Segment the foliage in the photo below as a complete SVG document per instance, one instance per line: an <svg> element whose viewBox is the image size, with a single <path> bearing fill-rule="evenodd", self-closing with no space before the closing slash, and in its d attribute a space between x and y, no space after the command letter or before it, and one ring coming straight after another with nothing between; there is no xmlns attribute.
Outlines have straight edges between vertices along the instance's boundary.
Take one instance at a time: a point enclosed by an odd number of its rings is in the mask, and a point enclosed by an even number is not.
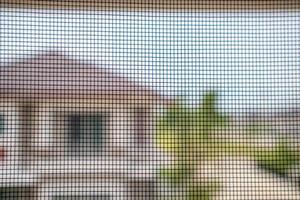
<svg viewBox="0 0 300 200"><path fill-rule="evenodd" d="M193 184L188 187L187 194L187 200L210 200L211 198L211 193L213 193L216 189L217 186L213 184L211 185L205 185L197 184Z"/></svg>
<svg viewBox="0 0 300 200"><path fill-rule="evenodd" d="M180 184L185 187L187 199L194 199L205 200L209 198L208 194L212 191L207 190L207 186L200 185L193 180L199 163L205 158L213 156L214 150L213 148L215 143L214 134L218 127L224 125L225 119L217 110L216 104L217 96L214 91L209 91L204 97L201 105L196 108L189 108L182 102L175 105L171 108L167 110L157 123L158 127L157 136L157 140L160 145L169 151L176 154L178 163L170 168L160 170L159 176L165 181L171 183Z"/></svg>
<svg viewBox="0 0 300 200"><path fill-rule="evenodd" d="M300 155L298 151L295 150L288 146L289 145L285 142L281 142L274 148L268 151L264 151L259 154L261 155L257 155L257 159L258 161L261 165L275 173L282 174L284 174L286 170L297 164L299 164L300 159Z"/></svg>
<svg viewBox="0 0 300 200"><path fill-rule="evenodd" d="M213 159L221 153L250 157L258 162L260 165L274 173L282 174L292 167L300 163L300 152L290 147L288 141L281 141L272 148L255 148L251 143L239 143L231 141L221 141L213 136L216 131L221 128L223 129L226 124L227 120L218 110L216 105L217 97L215 91L210 91L204 97L202 103L198 107L194 108L187 107L182 101L167 110L157 123L157 143L166 150L177 156L177 163L172 166L159 170L159 177L168 183L179 185L184 188L185 193L185 199L195 200L209 200L213 191L217 191L217 187L210 187L200 182L193 180L194 176L199 165L209 159ZM244 128L249 137L272 132L272 125L259 122Z"/></svg>
<svg viewBox="0 0 300 200"><path fill-rule="evenodd" d="M217 96L214 91L209 91L204 97L202 103L199 107L195 108L190 108L185 105L183 101L176 104L172 107L167 110L162 117L158 120L157 125L157 133L156 138L159 145L164 148L170 151L175 152L180 152L185 149L189 149L193 147L198 148L202 147L205 145L213 143L213 134L215 130L219 127L225 124L226 118L219 113L216 106ZM185 148L187 144L189 148Z"/></svg>

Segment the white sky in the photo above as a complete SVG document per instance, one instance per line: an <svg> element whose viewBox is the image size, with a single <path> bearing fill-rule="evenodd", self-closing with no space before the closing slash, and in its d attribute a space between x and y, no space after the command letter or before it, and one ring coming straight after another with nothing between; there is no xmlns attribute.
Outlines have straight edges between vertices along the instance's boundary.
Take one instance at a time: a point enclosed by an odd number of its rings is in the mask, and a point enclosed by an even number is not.
<svg viewBox="0 0 300 200"><path fill-rule="evenodd" d="M248 111L261 108L278 108L298 105L300 92L300 12L292 11L273 13L260 12L254 13L190 13L126 12L107 11L97 12L44 10L10 10L1 8L1 22L1 45L0 49L1 61L12 61L18 57L22 57L43 51L56 50L65 51L77 58L89 62L104 64L113 68L116 72L123 73L147 85L170 94L187 94L192 102L197 102L202 92L212 87L220 92L220 107L227 111Z"/></svg>

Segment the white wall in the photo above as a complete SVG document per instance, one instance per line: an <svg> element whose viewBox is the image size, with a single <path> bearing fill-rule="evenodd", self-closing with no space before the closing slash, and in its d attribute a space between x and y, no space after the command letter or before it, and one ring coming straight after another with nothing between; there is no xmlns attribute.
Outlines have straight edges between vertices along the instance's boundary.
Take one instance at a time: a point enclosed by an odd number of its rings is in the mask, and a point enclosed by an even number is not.
<svg viewBox="0 0 300 200"><path fill-rule="evenodd" d="M62 170L66 173L71 170L70 165L73 169L80 167L81 170L112 171L126 174L138 178L153 178L155 175L155 170L167 161L169 163L167 155L164 155L155 145L153 139L153 131L150 126L154 121L149 121L146 132L146 142L140 146L136 143L135 137L138 135L134 133L133 119L133 110L123 107L117 105L114 107L101 108L91 104L71 105L66 105L62 104L60 108L54 104L40 105L38 114L36 117L36 131L34 135L34 146L37 153L44 156L39 160L49 166L49 162L53 164L52 159L56 159L56 165L51 165L47 168L48 173L52 169ZM77 158L69 157L60 157L67 154L67 146L65 142L66 136L64 127L65 120L62 116L68 112L107 112L107 127L105 139L105 143L97 154L73 154ZM78 161L76 164L71 164L69 158ZM67 169L65 169L67 164Z"/></svg>
<svg viewBox="0 0 300 200"><path fill-rule="evenodd" d="M2 103L1 101L0 106L0 114L3 115L4 119L4 132L0 137L0 148L3 148L4 150L5 155L4 160L0 160L0 169L14 169L18 167L19 163L19 156L18 158L20 148L19 141L19 136L20 138L19 131L19 114L18 110L17 105L16 105L12 103Z"/></svg>
<svg viewBox="0 0 300 200"><path fill-rule="evenodd" d="M54 147L56 143L55 138L55 129L54 125L55 121L54 114L52 109L48 107L41 107L37 112L35 118L35 122L34 122L36 133L32 135L33 140L33 144L37 151L38 150L42 150L47 151Z"/></svg>
<svg viewBox="0 0 300 200"><path fill-rule="evenodd" d="M110 154L121 155L126 155L126 151L131 150L136 146L137 146L135 138L136 134L134 134L134 124L133 110L116 105L112 108L97 108L97 105L87 105L83 104L79 105L66 105L62 104L60 108L53 104L41 104L36 113L35 120L35 132L33 135L33 144L36 150L41 152L54 151L60 152L64 151L66 135L65 134L65 118L62 116L68 112L101 112L106 113L106 129L104 138L105 143L104 148L107 148L107 152ZM147 143L152 142L151 135L153 131L149 125L147 125L145 133L148 139ZM149 124L151 124L150 120Z"/></svg>
<svg viewBox="0 0 300 200"><path fill-rule="evenodd" d="M35 121L35 132L33 135L33 145L36 151L41 152L55 153L54 151L60 153L64 151L66 146L66 142L65 121L64 115L70 112L100 112L106 113L105 132L104 140L105 144L103 147L106 148L108 153L115 152L123 152L133 144L133 140L132 127L131 125L132 121L129 115L127 110L116 105L114 108L102 108L98 105L87 105L83 104L79 105L75 105L69 104L70 105L61 104L61 108L56 104L41 104L37 110L36 108Z"/></svg>
<svg viewBox="0 0 300 200"><path fill-rule="evenodd" d="M111 149L116 151L118 153L116 154L124 153L132 145L134 141L131 124L132 122L130 114L128 113L129 111L123 108L115 108L110 114L110 119L111 123L110 130L111 128L111 133L109 141L110 147Z"/></svg>
<svg viewBox="0 0 300 200"><path fill-rule="evenodd" d="M52 200L53 197L58 196L83 196L81 197L92 195L108 195L112 199L125 200L127 195L127 189L125 184L122 184L122 181L118 180L97 179L96 181L90 178L84 179L76 179L74 178L69 180L63 179L52 180L52 183L46 183L41 186L38 192L38 200Z"/></svg>

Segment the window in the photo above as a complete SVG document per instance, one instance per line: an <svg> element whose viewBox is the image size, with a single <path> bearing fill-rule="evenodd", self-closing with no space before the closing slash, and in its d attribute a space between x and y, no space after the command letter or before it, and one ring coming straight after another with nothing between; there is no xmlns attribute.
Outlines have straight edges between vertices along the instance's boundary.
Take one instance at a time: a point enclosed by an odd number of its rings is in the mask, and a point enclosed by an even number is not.
<svg viewBox="0 0 300 200"><path fill-rule="evenodd" d="M146 110L141 109L137 109L134 114L134 127L135 135L137 142L137 144L141 144L146 142L146 136L147 128L148 128L146 124L148 119L147 120L147 115Z"/></svg>
<svg viewBox="0 0 300 200"><path fill-rule="evenodd" d="M4 128L5 124L4 117L3 115L0 115L0 137L4 132Z"/></svg>
<svg viewBox="0 0 300 200"><path fill-rule="evenodd" d="M0 188L0 200L16 200L20 199L25 200L33 199L34 197L31 188L27 188L9 187L2 187L4 188Z"/></svg>
<svg viewBox="0 0 300 200"><path fill-rule="evenodd" d="M69 138L70 144L73 150L81 152L96 152L102 147L104 142L105 126L105 118L103 114L97 113L76 113L68 116L67 119L68 124L67 129L67 133Z"/></svg>

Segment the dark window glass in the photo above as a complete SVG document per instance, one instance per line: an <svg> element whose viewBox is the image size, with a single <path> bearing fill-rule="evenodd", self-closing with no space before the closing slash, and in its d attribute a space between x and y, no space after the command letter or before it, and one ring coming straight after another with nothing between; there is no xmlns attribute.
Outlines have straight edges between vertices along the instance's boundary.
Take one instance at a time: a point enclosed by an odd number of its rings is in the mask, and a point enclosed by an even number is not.
<svg viewBox="0 0 300 200"><path fill-rule="evenodd" d="M4 132L4 128L5 124L4 116L2 115L0 115L0 134L1 136Z"/></svg>
<svg viewBox="0 0 300 200"><path fill-rule="evenodd" d="M68 116L68 134L70 139L71 145L75 150L84 151L95 151L99 148L103 146L105 130L105 119L104 115L97 113L91 113L83 114L77 113Z"/></svg>
<svg viewBox="0 0 300 200"><path fill-rule="evenodd" d="M145 135L147 130L146 121L147 123L146 111L142 109L137 109L134 114L134 121L135 137L137 141L137 144L140 144L146 142L146 135Z"/></svg>
<svg viewBox="0 0 300 200"><path fill-rule="evenodd" d="M2 187L4 188L0 188L0 200L28 200L34 198L34 197L31 192L31 190L30 188L26 188L8 187Z"/></svg>

